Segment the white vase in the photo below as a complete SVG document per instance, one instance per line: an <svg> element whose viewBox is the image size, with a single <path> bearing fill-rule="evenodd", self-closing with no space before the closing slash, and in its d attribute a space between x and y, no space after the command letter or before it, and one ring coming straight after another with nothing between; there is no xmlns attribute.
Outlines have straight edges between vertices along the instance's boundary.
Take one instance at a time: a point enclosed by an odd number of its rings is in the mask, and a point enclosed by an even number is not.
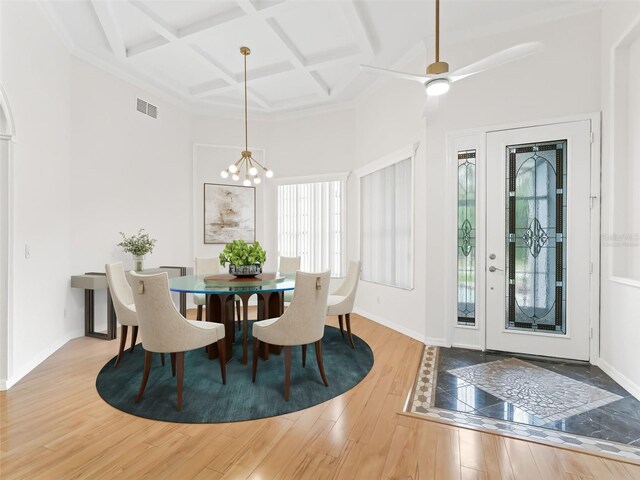
<svg viewBox="0 0 640 480"><path fill-rule="evenodd" d="M144 269L144 260L145 256L143 255L133 255L134 263L134 270L137 272L142 272Z"/></svg>

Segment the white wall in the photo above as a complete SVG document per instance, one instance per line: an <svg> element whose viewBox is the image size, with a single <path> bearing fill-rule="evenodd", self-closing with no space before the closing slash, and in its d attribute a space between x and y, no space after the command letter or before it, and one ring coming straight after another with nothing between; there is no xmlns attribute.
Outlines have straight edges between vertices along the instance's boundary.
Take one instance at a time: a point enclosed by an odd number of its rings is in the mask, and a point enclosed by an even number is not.
<svg viewBox="0 0 640 480"><path fill-rule="evenodd" d="M155 249L145 260L145 265L151 267L162 265L191 265L191 172L192 166L191 115L136 87L79 60L73 59L71 65L71 160L69 172L71 187L71 246L70 271L75 274L91 271L104 271L104 263L123 260L125 267L133 268L132 256L124 253L115 245L121 240L120 231L130 235L143 228L157 241ZM70 312L77 323L84 310L84 299L82 290L71 290ZM135 110L137 96L158 106L158 118L154 119ZM104 293L97 298L96 317L105 320Z"/></svg>
<svg viewBox="0 0 640 480"><path fill-rule="evenodd" d="M144 226L159 244L147 261L149 265L169 264L190 265L196 252L193 219L193 144L243 145L243 120L196 116L183 111L77 59L70 58L34 3L2 3L2 70L0 78L12 102L19 136L16 147L15 318L15 377L32 366L69 337L82 334L82 293L69 289L68 275L102 268L106 261L122 260L130 266L130 259L116 248L119 230L131 233ZM353 108L298 117L278 116L265 120L250 119L250 149L265 149L267 162L278 178L349 172L410 144L420 143L415 162L416 196L414 290L406 291L362 282L355 307L360 311L403 332L432 343L445 343L447 331L447 308L444 276L452 267L444 258L446 212L442 201L448 188L445 172L447 131L598 111L600 107L600 16L598 12L539 26L477 39L470 44L448 45L443 53L454 69L518 42L541 40L548 44L545 53L456 83L426 120L422 118L425 95L419 84L389 80ZM640 385L635 350L640 341L639 289L609 281L611 254L603 247L602 359ZM262 226L258 235L268 252L277 252L275 197L275 183L262 184ZM606 4L602 21L604 65L613 39L638 9L621 9ZM359 258L358 181L353 175L348 182L348 257ZM136 95L159 106L159 120L143 116L134 109ZM610 221L606 208L611 168L605 155L603 225ZM405 67L407 71L421 71L428 62L423 54ZM34 278L47 278L47 289L39 292L36 303L32 288ZM218 170L234 160L235 156L211 168L211 182L219 182ZM24 260L24 243L32 244L33 258ZM276 267L277 254L270 254L266 268ZM607 74L603 72L603 89L606 93Z"/></svg>
<svg viewBox="0 0 640 480"><path fill-rule="evenodd" d="M541 40L547 45L545 51L521 61L482 73L454 84L425 122L420 119L425 99L422 87L416 83L390 80L357 108L357 149L356 166L363 165L410 143L421 141L427 152L418 155L416 161L416 222L415 289L410 292L361 282L358 309L397 325L401 331L425 336L428 342L442 345L446 342L448 322L455 322L455 318L447 318L446 273L456 270L455 264L448 265L445 255L447 217L456 213L446 211L443 204L449 190L456 188L456 184L447 185L446 168L446 133L450 131L564 116L600 110L599 76L600 20L597 12L551 23L474 40L472 48L469 44L448 45L443 55L453 68L470 63L501 49L523 42ZM421 71L426 64L422 56L403 69L407 71ZM480 345L479 330L470 338L465 338L465 345ZM353 209L352 218L357 218L357 209ZM357 250L357 242L352 243L352 250Z"/></svg>
<svg viewBox="0 0 640 480"><path fill-rule="evenodd" d="M355 308L358 313L385 324L417 339L424 340L427 335L425 324L427 305L427 273L426 246L429 240L425 214L428 192L431 186L427 181L426 158L427 146L425 136L425 122L422 115L425 102L424 88L417 83L391 80L359 104L356 113L356 151L354 168L359 168L399 150L420 143L414 162L415 202L414 231L414 288L410 291L362 281L360 282ZM349 181L349 251L351 256L359 259L360 251L359 179L354 176ZM405 67L406 71L421 71L424 67L424 55Z"/></svg>
<svg viewBox="0 0 640 480"><path fill-rule="evenodd" d="M602 230L604 234L601 253L601 325L600 366L615 379L631 392L640 398L640 355L638 347L640 343L640 282L631 278L623 278L615 273L613 263L616 256L622 258L619 244L615 241L610 241L611 235L630 233L626 231L618 231L619 226L614 222L617 205L630 202L626 195L621 196L614 179L628 177L633 172L635 182L633 186L637 193L638 180L637 173L637 156L629 157L635 164L635 171L626 169L627 163L619 145L614 145L614 106L612 100L611 64L612 48L631 27L640 21L640 4L636 2L606 2L603 8L602 17L602 63L605 68L602 72L603 148L602 173ZM636 77L628 84L638 92L638 82ZM629 211L637 215L637 199L635 204L629 204ZM638 278L638 272L628 272L630 277Z"/></svg>
<svg viewBox="0 0 640 480"><path fill-rule="evenodd" d="M1 82L10 100L19 136L14 147L14 244L12 357L9 362L8 385L12 384L70 338L82 331L66 313L66 302L69 294L70 236L69 193L70 133L70 89L69 80L70 56L50 27L35 2L3 2L1 24L2 45L1 58ZM31 247L31 259L25 259L25 244Z"/></svg>
<svg viewBox="0 0 640 480"><path fill-rule="evenodd" d="M286 178L348 172L352 169L355 145L354 138L354 117L351 108L339 111L320 113L303 117L276 117L267 121L254 120L249 116L249 151L264 150L266 162L275 173L273 181L265 181L258 187L257 208L258 221L257 237L267 252L266 270L277 269L277 182ZM199 117L194 121L193 138L194 144L219 145L243 145L243 124L241 119L222 119ZM240 147L237 152L233 152L228 159L210 160L215 166L209 172L210 177L198 176L198 182L224 183L219 176L220 170L239 157ZM222 247L201 245L197 247L216 255ZM199 213L200 194L196 191L194 202ZM200 230L196 230L195 244L202 243L197 236Z"/></svg>

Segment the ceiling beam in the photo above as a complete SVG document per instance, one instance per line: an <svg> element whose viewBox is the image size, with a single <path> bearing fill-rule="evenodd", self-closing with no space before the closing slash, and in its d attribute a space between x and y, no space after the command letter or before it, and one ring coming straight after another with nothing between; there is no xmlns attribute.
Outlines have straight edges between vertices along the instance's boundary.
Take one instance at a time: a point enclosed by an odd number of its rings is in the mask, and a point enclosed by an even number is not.
<svg viewBox="0 0 640 480"><path fill-rule="evenodd" d="M356 41L362 52L366 54L369 58L367 61L375 55L377 50L374 45L373 36L366 24L359 6L356 4L355 0L341 2L342 9L348 23L352 28L352 30L356 38Z"/></svg>
<svg viewBox="0 0 640 480"><path fill-rule="evenodd" d="M119 59L125 59L127 55L126 48L121 32L114 18L112 7L110 3L96 0L91 0L92 7L108 43L115 57Z"/></svg>
<svg viewBox="0 0 640 480"><path fill-rule="evenodd" d="M262 20L266 26L270 28L283 47L288 59L294 66L296 70L305 72L316 92L325 98L330 96L330 91L327 85L315 74L306 70L305 59L285 33L272 18L267 18L265 12L277 6L258 10L251 1L243 0L237 0L238 5L244 10L247 16ZM283 4L288 6L294 3L290 1L288 2L283 2Z"/></svg>
<svg viewBox="0 0 640 480"><path fill-rule="evenodd" d="M220 14L197 21L180 29L175 29L167 23L151 9L140 0L129 0L129 3L139 11L142 15L143 20L157 33L163 38L173 43L182 42L193 42L197 36L208 32L223 24L245 17L245 12L240 8L234 8ZM128 49L133 52L130 56L140 54L167 44L169 42L160 42L151 40L143 42Z"/></svg>
<svg viewBox="0 0 640 480"><path fill-rule="evenodd" d="M142 14L142 17L149 26L160 35L169 41L172 42L178 39L178 31L168 24L151 9L140 0L131 0L128 2Z"/></svg>

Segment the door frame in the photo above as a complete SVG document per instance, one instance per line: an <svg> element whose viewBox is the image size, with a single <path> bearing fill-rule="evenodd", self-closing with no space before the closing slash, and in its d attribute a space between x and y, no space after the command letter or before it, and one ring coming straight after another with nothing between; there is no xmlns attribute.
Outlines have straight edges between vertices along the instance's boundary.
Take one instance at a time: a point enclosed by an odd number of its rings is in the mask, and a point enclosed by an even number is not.
<svg viewBox="0 0 640 480"><path fill-rule="evenodd" d="M12 363L13 355L13 257L14 179L14 160L15 128L13 116L4 88L0 84L0 162L4 163L0 167L0 209L0 263L0 391L8 389L12 383L13 367Z"/></svg>
<svg viewBox="0 0 640 480"><path fill-rule="evenodd" d="M591 364L597 364L599 359L600 331L600 282L601 190L601 111L582 114L531 121L527 121L450 131L446 133L446 184L450 187L446 192L446 212L457 212L457 161L456 148L477 149L477 163L485 162L487 150L487 135L493 132L567 123L579 121L590 121L592 134L590 163L591 167L591 182L590 189L592 201L591 216L590 246L592 270L590 280L590 331L589 360ZM484 298L480 302L479 314L476 318L476 326L457 326L457 215L446 215L445 232L445 296L446 346L486 350L486 327ZM477 271L485 272L477 280L477 284L484 284L486 276L485 238L478 239L479 246L476 262ZM485 179L479 172L485 173L485 169L477 169L477 184L484 189ZM484 208L485 198L477 197L478 210Z"/></svg>

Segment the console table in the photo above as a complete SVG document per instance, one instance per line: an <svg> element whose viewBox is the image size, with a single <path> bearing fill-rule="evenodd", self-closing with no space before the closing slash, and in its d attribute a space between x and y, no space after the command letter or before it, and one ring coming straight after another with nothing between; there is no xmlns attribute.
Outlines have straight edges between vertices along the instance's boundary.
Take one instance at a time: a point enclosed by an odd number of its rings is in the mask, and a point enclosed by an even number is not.
<svg viewBox="0 0 640 480"><path fill-rule="evenodd" d="M85 336L107 340L111 340L117 338L117 319L110 292L108 286L105 272L88 272L81 275L75 275L71 277L71 287L84 289L84 299ZM101 290L105 288L107 295L107 333L95 332L95 290ZM191 273L192 269L187 267L179 266L163 266L153 269L146 269L141 272L143 274L153 274L163 272L167 272L170 278L184 276ZM179 310L184 315L186 315L187 306L186 293L181 293Z"/></svg>

